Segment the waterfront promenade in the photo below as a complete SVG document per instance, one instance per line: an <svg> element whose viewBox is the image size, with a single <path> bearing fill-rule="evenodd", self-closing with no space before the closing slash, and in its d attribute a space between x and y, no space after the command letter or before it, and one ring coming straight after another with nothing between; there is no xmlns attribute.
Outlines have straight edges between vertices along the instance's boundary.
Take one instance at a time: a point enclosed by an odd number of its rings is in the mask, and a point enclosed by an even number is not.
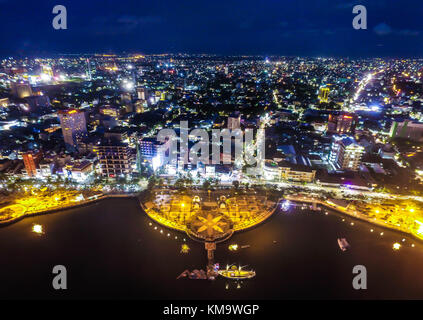
<svg viewBox="0 0 423 320"><path fill-rule="evenodd" d="M412 229L407 225L400 225L389 223L387 220L383 221L375 217L370 217L365 213L361 212L356 209L350 209L348 204L346 207L335 203L329 199L324 201L320 200L321 199L308 198L301 196L286 196L285 199L291 201L296 202L307 203L315 205L320 205L357 219L363 220L372 224L409 234L415 237L420 240L423 240L423 236L422 227L418 228Z"/></svg>
<svg viewBox="0 0 423 320"><path fill-rule="evenodd" d="M112 198L130 198L138 196L138 193L129 193L125 194L100 194L89 197L91 198L75 200L71 202L61 203L60 202L55 205L46 206L43 208L38 210L30 207L26 207L21 204L14 204L1 208L0 209L0 218L4 218L0 220L0 227L6 226L17 222L25 218L34 216L54 213L59 212L65 210L72 209L92 204L105 199ZM16 208L14 213L8 214L7 213L7 217L2 216L2 212L11 208Z"/></svg>

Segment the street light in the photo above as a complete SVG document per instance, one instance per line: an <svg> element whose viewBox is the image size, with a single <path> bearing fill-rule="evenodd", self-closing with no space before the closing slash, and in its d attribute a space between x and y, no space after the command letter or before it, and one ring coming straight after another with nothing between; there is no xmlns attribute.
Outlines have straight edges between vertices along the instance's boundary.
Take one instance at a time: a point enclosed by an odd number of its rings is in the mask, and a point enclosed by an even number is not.
<svg viewBox="0 0 423 320"><path fill-rule="evenodd" d="M127 91L131 91L133 90L135 85L132 81L124 80L123 83L124 90L125 88Z"/></svg>

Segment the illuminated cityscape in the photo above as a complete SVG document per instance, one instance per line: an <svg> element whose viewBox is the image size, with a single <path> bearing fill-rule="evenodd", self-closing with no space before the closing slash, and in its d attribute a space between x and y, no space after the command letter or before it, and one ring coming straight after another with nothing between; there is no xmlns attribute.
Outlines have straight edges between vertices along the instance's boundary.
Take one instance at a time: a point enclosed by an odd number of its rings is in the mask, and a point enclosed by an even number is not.
<svg viewBox="0 0 423 320"><path fill-rule="evenodd" d="M105 49L101 39L88 51L86 40L76 52L59 48L42 51L25 51L0 55L0 255L8 257L0 270L6 290L0 289L0 298L56 298L53 293L39 285L55 265L66 267L76 287L69 286L70 298L213 299L423 299L423 94L423 58L392 53L381 55L378 46L372 54L334 54L310 50L302 54L285 54L279 46L267 50L267 38L254 37L265 53L241 54L243 46L235 40L237 50L227 54L207 54L192 50L180 50L169 41L169 51L161 46L132 49L129 34L145 25L163 23L164 19L148 16L138 19L126 15L116 19L113 30L106 28L101 19L96 22L103 26L97 37L114 37L121 32L128 49ZM354 267L366 266L372 288L354 288ZM20 264L37 266L28 271L29 287L21 292L13 285L22 270ZM412 30L374 26L376 35L409 36ZM89 278L95 269L110 285ZM287 47L293 50L297 42L286 35ZM251 19L232 30L248 30ZM259 21L265 29L266 16ZM330 30L326 30L325 37L332 37ZM215 52L204 45L204 52Z"/></svg>

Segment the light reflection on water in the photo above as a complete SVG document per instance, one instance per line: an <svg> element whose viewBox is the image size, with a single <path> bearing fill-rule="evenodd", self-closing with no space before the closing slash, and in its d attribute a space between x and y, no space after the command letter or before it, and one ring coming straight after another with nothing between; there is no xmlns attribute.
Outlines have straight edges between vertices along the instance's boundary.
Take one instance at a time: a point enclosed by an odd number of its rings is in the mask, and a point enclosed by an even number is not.
<svg viewBox="0 0 423 320"><path fill-rule="evenodd" d="M68 267L70 282L67 296L78 298L141 298L196 299L213 298L217 299L336 298L370 299L379 298L423 298L423 243L405 235L365 223L330 211L312 212L307 208L276 213L269 221L251 230L235 234L229 241L217 245L214 260L222 265L231 264L247 265L257 273L255 278L239 282L219 278L215 281L201 280L175 279L184 270L204 269L207 261L204 245L185 238L183 233L159 227L141 212L135 200L114 199L101 202L96 205L54 214L25 219L13 225L0 229L0 256L7 256L0 265L0 298L25 297L45 298L52 297L51 284L51 270L54 265L62 264ZM364 293L352 289L352 267L358 264L366 265L368 271L369 287ZM36 240L31 231L34 224L42 225L42 231L49 230L46 235ZM336 240L344 236L352 247L345 252L340 251ZM232 243L250 246L236 251L231 251L227 248ZM185 243L190 247L189 254L180 254L181 247ZM395 242L402 244L400 250L392 250Z"/></svg>

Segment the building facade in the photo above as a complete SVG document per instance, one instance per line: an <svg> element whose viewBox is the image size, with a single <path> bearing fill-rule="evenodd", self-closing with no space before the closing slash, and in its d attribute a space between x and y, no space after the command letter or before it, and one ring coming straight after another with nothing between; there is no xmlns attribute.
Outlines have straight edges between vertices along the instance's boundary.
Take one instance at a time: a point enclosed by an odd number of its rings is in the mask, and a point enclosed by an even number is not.
<svg viewBox="0 0 423 320"><path fill-rule="evenodd" d="M32 90L32 89L30 84L26 82L13 82L15 83L11 83L11 94L19 98L25 98L33 95Z"/></svg>
<svg viewBox="0 0 423 320"><path fill-rule="evenodd" d="M353 138L349 137L340 137L336 136L338 137L334 137L331 148L331 152L329 157L329 161L335 169L349 170L354 171L358 171L360 167L361 161L365 151L365 148L357 143Z"/></svg>
<svg viewBox="0 0 423 320"><path fill-rule="evenodd" d="M120 176L124 176L132 172L133 159L130 148L125 144L109 140L108 142L103 142L98 146L95 147L94 150L97 154L99 160L100 168L101 175L107 177L115 178Z"/></svg>
<svg viewBox="0 0 423 320"><path fill-rule="evenodd" d="M27 176L29 177L33 177L37 175L37 169L39 164L42 159L42 155L41 151L30 151L32 152L27 152L22 154L22 156Z"/></svg>
<svg viewBox="0 0 423 320"><path fill-rule="evenodd" d="M339 115L334 115L330 114L328 120L328 126L327 131L330 133L344 134L349 133L354 133L356 125L358 118L356 115L347 113L343 113Z"/></svg>
<svg viewBox="0 0 423 320"><path fill-rule="evenodd" d="M321 87L319 90L318 98L321 104L322 103L327 103L329 100L330 88L326 87Z"/></svg>
<svg viewBox="0 0 423 320"><path fill-rule="evenodd" d="M393 122L390 131L390 137L393 138L400 138L409 139L413 141L423 141L423 123L409 121L405 120L407 121L399 122Z"/></svg>
<svg viewBox="0 0 423 320"><path fill-rule="evenodd" d="M76 147L78 141L87 136L87 130L85 114L84 112L80 110L73 109L66 111L59 111L58 114L60 121L61 126L65 144L68 146Z"/></svg>
<svg viewBox="0 0 423 320"><path fill-rule="evenodd" d="M270 180L284 180L300 182L305 182L309 183L314 181L316 176L316 171L309 167L301 165L296 165L288 163L284 161L278 163L270 160L266 160L264 168L264 175L265 179Z"/></svg>

